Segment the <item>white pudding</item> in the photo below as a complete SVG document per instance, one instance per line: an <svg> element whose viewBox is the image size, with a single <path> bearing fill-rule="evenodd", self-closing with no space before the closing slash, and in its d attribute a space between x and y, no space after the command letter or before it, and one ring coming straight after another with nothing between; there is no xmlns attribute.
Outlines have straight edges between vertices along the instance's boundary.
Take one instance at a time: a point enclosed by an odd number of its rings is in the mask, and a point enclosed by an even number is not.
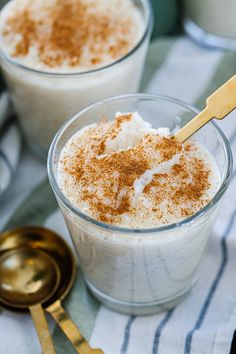
<svg viewBox="0 0 236 354"><path fill-rule="evenodd" d="M75 207L97 220L123 227L134 228L145 228L158 227L179 222L185 218L196 213L208 203L214 196L219 188L220 182L218 169L212 156L204 147L197 143L178 144L170 135L168 128L154 129L136 113L118 113L114 122L104 122L86 127L73 136L66 144L61 154L57 178L62 191Z"/></svg>

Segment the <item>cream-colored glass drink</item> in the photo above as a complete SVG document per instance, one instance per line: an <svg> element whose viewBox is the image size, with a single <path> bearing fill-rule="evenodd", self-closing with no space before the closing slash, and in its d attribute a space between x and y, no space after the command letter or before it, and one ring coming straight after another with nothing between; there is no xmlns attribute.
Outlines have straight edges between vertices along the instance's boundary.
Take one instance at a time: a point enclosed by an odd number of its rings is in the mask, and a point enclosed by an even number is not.
<svg viewBox="0 0 236 354"><path fill-rule="evenodd" d="M191 36L200 42L209 45L231 49L236 49L236 33L235 18L236 4L235 0L184 0L185 24L184 24L187 31Z"/></svg>
<svg viewBox="0 0 236 354"><path fill-rule="evenodd" d="M213 155L214 150L205 145L205 139L200 138L181 145L174 140L169 129L173 130L177 121L176 117L186 116L187 110L178 103L160 99L160 110L158 106L158 99L147 96L138 95L109 100L89 108L73 119L60 131L52 146L49 158L49 176L79 256L80 265L87 283L94 295L109 306L120 311L145 314L175 305L188 291L192 285L218 210L219 193L222 194L222 183L229 171L219 164ZM142 116L136 111L127 111L128 108L139 108ZM84 125L85 117L94 124ZM160 128L159 123L164 123L169 128ZM119 101L121 113L117 112ZM218 160L223 162L223 154ZM167 109L173 116L167 115ZM205 131L212 128L204 127Z"/></svg>
<svg viewBox="0 0 236 354"><path fill-rule="evenodd" d="M45 154L56 131L64 121L84 106L95 100L117 93L135 92L138 88L149 37L151 24L150 10L148 1L142 0L135 2L131 0L69 0L65 1L55 0L46 1L26 0L12 0L2 11L0 17L0 37L1 63L6 80L11 90L14 103L19 115L20 121L28 141L34 150Z"/></svg>

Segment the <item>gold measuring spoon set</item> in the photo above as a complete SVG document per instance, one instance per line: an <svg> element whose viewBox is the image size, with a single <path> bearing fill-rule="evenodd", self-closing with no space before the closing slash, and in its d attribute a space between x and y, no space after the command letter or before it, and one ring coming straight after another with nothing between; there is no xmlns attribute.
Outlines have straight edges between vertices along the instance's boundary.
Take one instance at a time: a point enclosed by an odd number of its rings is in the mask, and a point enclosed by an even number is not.
<svg viewBox="0 0 236 354"><path fill-rule="evenodd" d="M40 227L24 227L3 233L0 238L0 306L8 310L20 313L29 310L35 325L41 345L44 354L56 354L45 316L44 310L51 314L54 319L71 342L78 353L83 354L101 354L104 352L99 349L92 349L68 315L62 306L62 301L70 291L75 280L76 272L76 262L73 254L71 250L64 240L55 233L47 229Z"/></svg>

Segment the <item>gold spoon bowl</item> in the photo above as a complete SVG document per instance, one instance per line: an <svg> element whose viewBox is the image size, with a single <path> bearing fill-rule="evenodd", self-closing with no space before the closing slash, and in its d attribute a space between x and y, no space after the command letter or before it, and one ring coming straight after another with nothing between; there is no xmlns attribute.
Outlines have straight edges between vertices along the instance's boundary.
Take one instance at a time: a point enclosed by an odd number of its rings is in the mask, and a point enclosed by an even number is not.
<svg viewBox="0 0 236 354"><path fill-rule="evenodd" d="M25 259L26 251L28 251L34 256L32 260L30 256L28 261L33 263L33 267L30 267L31 271L35 271L34 278L40 276L41 288L47 295L42 302L44 309L58 299L63 300L70 291L75 280L76 272L76 262L71 250L65 241L54 232L45 228L39 227L23 227L8 231L2 234L0 240L0 258L5 259L6 255L10 252L11 258L11 262L18 262L19 266L19 254L22 254ZM8 307L11 310L21 312L27 311L27 306L23 306L17 303L8 301L8 305L0 295L0 304L4 301L4 307ZM46 268L46 272L40 272L39 263L43 263ZM54 289L56 278L56 273L59 280L57 289ZM19 294L14 294L13 290L11 290L11 297L16 298ZM19 280L19 276L14 276ZM33 296L37 296L35 292ZM16 257L13 256L14 252ZM24 282L23 280L22 287Z"/></svg>
<svg viewBox="0 0 236 354"><path fill-rule="evenodd" d="M7 251L0 254L0 296L1 302L10 307L14 307L24 309L30 306L47 301L57 289L60 281L60 274L56 264L45 252L35 249L28 249L20 248Z"/></svg>

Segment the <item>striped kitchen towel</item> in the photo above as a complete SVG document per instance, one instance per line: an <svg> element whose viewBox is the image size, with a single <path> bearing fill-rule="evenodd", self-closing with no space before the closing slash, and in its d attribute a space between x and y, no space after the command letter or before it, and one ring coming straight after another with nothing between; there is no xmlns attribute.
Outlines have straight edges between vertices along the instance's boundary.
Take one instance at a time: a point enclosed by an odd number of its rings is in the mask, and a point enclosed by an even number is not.
<svg viewBox="0 0 236 354"><path fill-rule="evenodd" d="M233 178L227 193L206 254L201 265L198 284L187 299L176 308L167 312L145 317L127 316L113 312L98 303L88 292L79 274L72 292L65 302L66 308L83 333L90 341L91 345L102 348L106 354L235 354L236 350L233 346L236 323L236 283L235 279L236 263L236 207L235 203L236 183L236 170L234 170ZM202 107L205 97L236 72L236 53L209 50L197 46L184 36L173 39L160 39L152 43L148 55L142 87L142 91L172 96ZM46 178L46 169L25 150L15 179L5 199L0 204L0 226L2 230L25 224L42 224L57 231L69 240L68 233ZM40 349L31 319L27 316L19 316L3 311L0 315L0 354L39 354ZM74 354L74 350L57 327L51 324L58 354ZM221 126L231 143L234 156L236 156L236 113L235 117L221 122Z"/></svg>
<svg viewBox="0 0 236 354"><path fill-rule="evenodd" d="M14 112L11 105L8 93L4 91L0 96L0 197L8 189L16 171L19 161L21 150L21 137L18 129L14 121Z"/></svg>

